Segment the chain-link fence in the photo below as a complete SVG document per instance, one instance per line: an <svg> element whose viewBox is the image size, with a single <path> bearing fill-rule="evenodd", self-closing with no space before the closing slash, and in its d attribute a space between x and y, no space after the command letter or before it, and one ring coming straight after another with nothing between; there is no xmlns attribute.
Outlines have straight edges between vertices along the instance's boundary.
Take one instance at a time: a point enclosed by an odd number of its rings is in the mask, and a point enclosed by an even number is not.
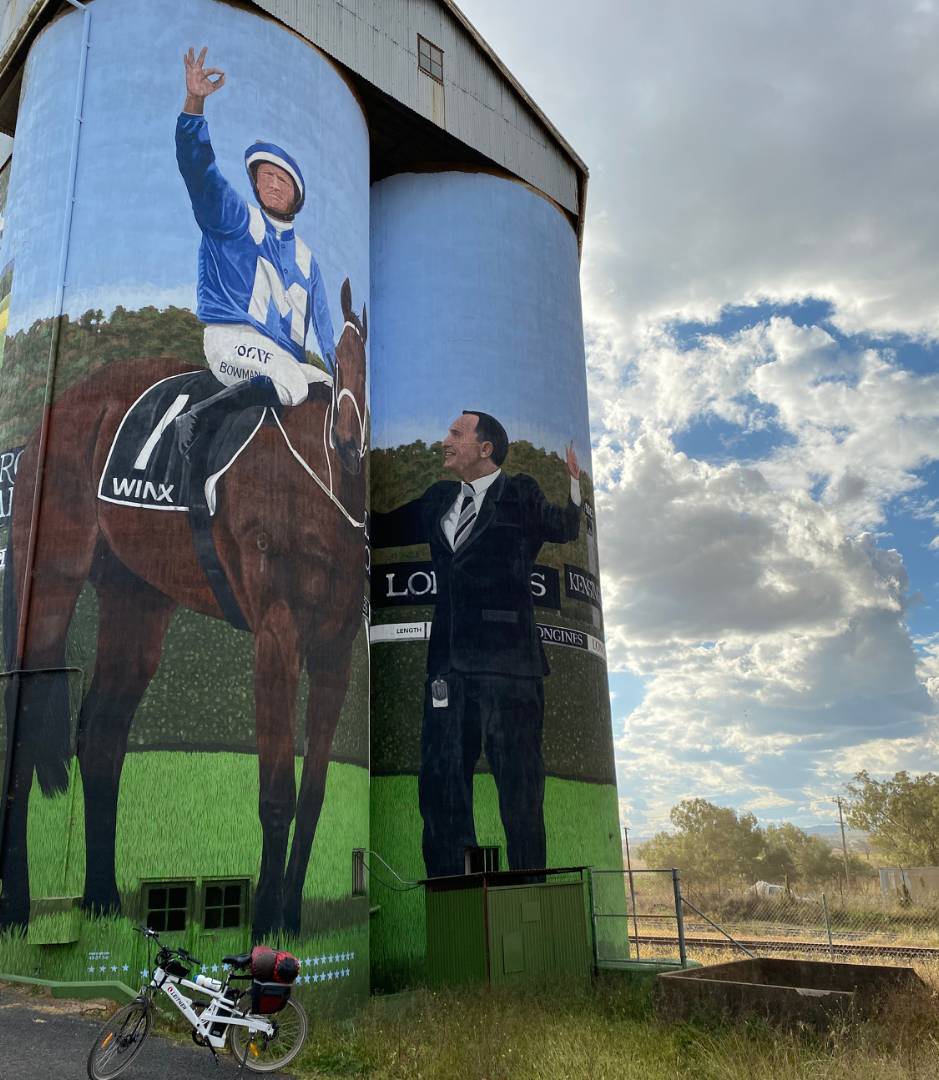
<svg viewBox="0 0 939 1080"><path fill-rule="evenodd" d="M826 954L839 959L854 955L939 956L939 903L915 902L902 896L884 895L875 889L843 890L808 894L795 889L761 883L755 886L720 893L684 886L685 908L685 935L692 951L727 942L728 935L755 954L792 953L810 955Z"/></svg>
<svg viewBox="0 0 939 1080"><path fill-rule="evenodd" d="M929 898L914 900L907 894L883 893L872 887L812 894L781 885L764 883L733 889L700 889L683 883L677 870L593 870L590 879L596 958L599 965L641 961L683 961L688 956L706 961L716 948L737 950L754 955L802 955L840 959L888 956L912 959L939 960L939 903L931 903Z"/></svg>

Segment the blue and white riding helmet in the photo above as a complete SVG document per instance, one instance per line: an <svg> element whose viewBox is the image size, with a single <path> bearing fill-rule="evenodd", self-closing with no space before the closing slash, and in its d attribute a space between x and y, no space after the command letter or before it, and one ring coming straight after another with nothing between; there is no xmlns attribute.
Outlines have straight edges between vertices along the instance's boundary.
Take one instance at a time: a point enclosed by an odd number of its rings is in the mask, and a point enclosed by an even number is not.
<svg viewBox="0 0 939 1080"><path fill-rule="evenodd" d="M296 193L296 199L289 216L293 217L299 212L303 205L305 197L305 185L300 168L296 161L280 147L272 143L257 141L245 150L245 164L255 197L259 199L256 182L256 172L259 165L265 162L275 165L287 172L293 181Z"/></svg>

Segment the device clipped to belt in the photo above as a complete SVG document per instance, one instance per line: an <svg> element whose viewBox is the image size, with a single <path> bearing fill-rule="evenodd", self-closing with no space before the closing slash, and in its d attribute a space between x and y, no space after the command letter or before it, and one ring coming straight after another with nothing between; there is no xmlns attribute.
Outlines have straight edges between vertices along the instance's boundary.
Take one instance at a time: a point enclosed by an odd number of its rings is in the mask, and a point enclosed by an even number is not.
<svg viewBox="0 0 939 1080"><path fill-rule="evenodd" d="M449 703L448 692L448 685L446 679L438 677L431 682L431 693L433 708L447 708Z"/></svg>

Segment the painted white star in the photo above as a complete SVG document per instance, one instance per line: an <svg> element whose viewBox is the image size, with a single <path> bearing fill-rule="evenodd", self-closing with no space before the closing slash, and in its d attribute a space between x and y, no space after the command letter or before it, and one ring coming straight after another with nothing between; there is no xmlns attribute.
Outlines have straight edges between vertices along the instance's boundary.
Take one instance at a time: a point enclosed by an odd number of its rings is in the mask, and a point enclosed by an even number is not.
<svg viewBox="0 0 939 1080"><path fill-rule="evenodd" d="M142 978L146 978L149 976L149 972L146 970L141 970L139 974ZM94 969L89 969L92 970Z"/></svg>
<svg viewBox="0 0 939 1080"><path fill-rule="evenodd" d="M118 969L117 965L111 965L111 971L115 973L119 970Z"/></svg>
<svg viewBox="0 0 939 1080"><path fill-rule="evenodd" d="M127 965L126 963L122 965L122 971L126 973L129 969L128 963Z"/></svg>
<svg viewBox="0 0 939 1080"><path fill-rule="evenodd" d="M302 960L302 964L305 966L310 966L311 962L311 958L307 957Z"/></svg>
<svg viewBox="0 0 939 1080"><path fill-rule="evenodd" d="M94 966L89 966L86 970L90 973L94 973L95 969Z"/></svg>
<svg viewBox="0 0 939 1080"><path fill-rule="evenodd" d="M106 968L103 964L99 969L100 973L104 973L106 972Z"/></svg>
<svg viewBox="0 0 939 1080"><path fill-rule="evenodd" d="M321 958L317 957L313 959L313 962L314 966L318 966L320 963L320 959Z"/></svg>
<svg viewBox="0 0 939 1080"><path fill-rule="evenodd" d="M214 963L211 967L211 971L214 973L218 971L218 965Z"/></svg>

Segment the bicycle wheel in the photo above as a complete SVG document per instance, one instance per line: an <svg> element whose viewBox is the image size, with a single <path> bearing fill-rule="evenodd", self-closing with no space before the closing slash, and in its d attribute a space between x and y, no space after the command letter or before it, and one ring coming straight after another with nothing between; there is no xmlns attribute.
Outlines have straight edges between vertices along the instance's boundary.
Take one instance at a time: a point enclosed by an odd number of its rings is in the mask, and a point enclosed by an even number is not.
<svg viewBox="0 0 939 1080"><path fill-rule="evenodd" d="M119 1075L137 1056L150 1030L152 1021L149 1002L137 1000L116 1011L99 1032L89 1056L87 1066L88 1076L93 1080L108 1080Z"/></svg>
<svg viewBox="0 0 939 1080"><path fill-rule="evenodd" d="M251 1072L271 1072L283 1067L293 1060L301 1050L308 1032L308 1022L304 1009L291 998L281 1012L264 1018L272 1023L275 1030L270 1037L260 1033L252 1035L246 1027L231 1026L231 1047L236 1060Z"/></svg>

